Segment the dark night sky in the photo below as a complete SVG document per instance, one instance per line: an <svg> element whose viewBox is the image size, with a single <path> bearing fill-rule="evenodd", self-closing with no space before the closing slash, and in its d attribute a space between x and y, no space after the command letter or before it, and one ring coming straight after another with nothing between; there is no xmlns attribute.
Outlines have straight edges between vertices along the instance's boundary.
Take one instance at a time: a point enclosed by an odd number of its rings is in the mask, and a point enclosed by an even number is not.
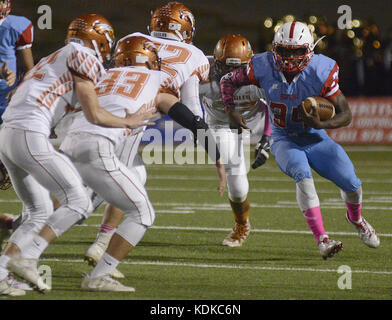
<svg viewBox="0 0 392 320"><path fill-rule="evenodd" d="M213 46L222 34L233 32L240 33L248 38L257 50L257 43L262 23L267 16L280 17L288 13L301 17L307 14L323 15L332 23L336 23L339 16L337 12L339 6L343 4L350 5L352 9L353 19L358 18L363 19L372 18L379 25L381 32L385 33L388 28L392 26L392 0L354 1L320 0L287 0L283 1L271 0L187 0L182 2L191 9L196 18L196 45L208 53L212 52ZM92 12L103 14L111 21L115 29L117 38L129 33L137 31L146 32L146 28L150 18L150 10L166 2L159 0L57 0L38 1L34 0L13 0L13 14L23 15L31 19L35 25L39 16L37 9L40 5L45 4L51 6L53 13L53 30L40 30L36 28L35 38L36 36L35 51L38 56L45 55L62 45L68 23L77 16L83 13Z"/></svg>

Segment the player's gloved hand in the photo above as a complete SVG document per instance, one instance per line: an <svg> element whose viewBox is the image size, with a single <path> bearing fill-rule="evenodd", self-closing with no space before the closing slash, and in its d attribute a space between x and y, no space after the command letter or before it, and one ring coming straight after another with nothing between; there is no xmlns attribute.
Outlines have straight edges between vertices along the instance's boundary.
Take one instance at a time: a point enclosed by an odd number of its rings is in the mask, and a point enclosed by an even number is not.
<svg viewBox="0 0 392 320"><path fill-rule="evenodd" d="M270 137L266 135L263 135L261 139L257 145L256 144L255 155L255 159L251 166L254 170L255 169L261 166L266 162L269 157L270 147Z"/></svg>
<svg viewBox="0 0 392 320"><path fill-rule="evenodd" d="M230 110L229 112L228 110L229 124L230 129L237 129L239 134L243 133L242 132L242 129L247 129L249 130L244 119L241 114L234 110Z"/></svg>

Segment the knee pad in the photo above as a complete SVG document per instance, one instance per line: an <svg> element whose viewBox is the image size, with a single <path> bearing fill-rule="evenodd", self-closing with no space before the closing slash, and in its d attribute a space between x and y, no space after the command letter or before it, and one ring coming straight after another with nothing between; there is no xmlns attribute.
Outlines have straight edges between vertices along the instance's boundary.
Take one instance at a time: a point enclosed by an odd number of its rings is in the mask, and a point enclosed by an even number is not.
<svg viewBox="0 0 392 320"><path fill-rule="evenodd" d="M362 203L362 188L361 185L358 189L353 192L350 192L344 191L341 189L340 191L342 199L346 202L353 204L358 204Z"/></svg>
<svg viewBox="0 0 392 320"><path fill-rule="evenodd" d="M57 209L51 216L47 221L46 224L51 228L58 238L71 227L86 217L84 215L67 207L64 206Z"/></svg>
<svg viewBox="0 0 392 320"><path fill-rule="evenodd" d="M248 194L249 190L249 183L246 175L228 175L227 178L227 183L229 199L233 201L234 202L243 202L246 198Z"/></svg>
<svg viewBox="0 0 392 320"><path fill-rule="evenodd" d="M143 237L147 229L147 226L146 226L134 221L131 217L126 217L126 219L120 224L115 233L119 235L123 238L134 247L138 244Z"/></svg>
<svg viewBox="0 0 392 320"><path fill-rule="evenodd" d="M311 208L315 207L320 206L320 204L318 196L315 188L313 179L311 178L306 178L296 183L296 196L298 204L301 210L301 211L305 211Z"/></svg>

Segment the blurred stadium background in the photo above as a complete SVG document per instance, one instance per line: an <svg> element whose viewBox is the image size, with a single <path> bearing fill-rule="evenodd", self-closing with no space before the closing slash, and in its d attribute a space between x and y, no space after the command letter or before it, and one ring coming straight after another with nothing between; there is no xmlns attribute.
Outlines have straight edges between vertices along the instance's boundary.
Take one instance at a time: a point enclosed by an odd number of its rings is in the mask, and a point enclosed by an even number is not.
<svg viewBox="0 0 392 320"><path fill-rule="evenodd" d="M248 38L255 52L261 52L270 49L274 31L283 23L294 19L307 22L316 37L326 36L316 48L316 53L322 53L336 60L340 67L340 85L345 95L354 98L350 101L354 116L354 120L350 127L336 130L331 134L336 141L347 144L392 144L392 89L392 22L390 14L392 10L392 1L388 0L365 1L361 0L344 2L334 0L328 1L286 0L282 1L264 0L228 0L204 1L186 0L182 2L191 9L196 19L196 32L195 45L202 49L207 55L212 53L217 40L226 33L239 33ZM36 27L35 31L34 56L36 60L59 48L62 44L68 24L75 17L83 13L94 12L105 15L112 23L115 29L117 39L129 33L138 31L145 32L150 19L150 12L166 1L158 0L78 0L56 1L19 0L13 3L13 14L23 15L31 19ZM37 12L39 5L48 5L52 8L53 24L51 30L40 30L37 26L37 21L40 16ZM344 4L352 8L352 28L344 30L337 29L338 7Z"/></svg>
<svg viewBox="0 0 392 320"><path fill-rule="evenodd" d="M196 16L196 33L195 44L207 54L211 54L218 39L226 33L240 33L249 39L256 53L268 50L275 30L279 24L292 19L306 21L318 37L328 35L316 50L337 60L340 66L340 86L348 98L355 118L349 127L331 131L330 135L337 141L346 144L362 144L364 148L345 146L364 184L364 208L366 216L380 234L382 241L381 247L375 251L365 248L344 218L345 208L341 201L338 189L330 182L317 177L316 181L328 233L344 242L345 251L335 258L325 262L320 257L311 235L297 207L294 184L282 174L272 158L261 169L248 172L251 185L249 196L252 204L252 233L246 244L239 250L220 246L222 239L231 230L233 221L230 206L215 191L218 184L214 165L148 165L147 189L157 213L156 223L135 250L119 267L127 276L123 284L135 286L138 290L131 297L126 294L85 293L80 291L81 272L92 270L82 261L83 253L94 238L101 219L103 208L80 226L73 228L47 249L42 261L52 267L54 292L44 296L34 292L27 294L25 299L105 299L132 299L136 300L153 299L325 299L391 299L391 258L392 246L390 229L392 161L390 155L392 140L392 0L361 1L309 0L280 1L272 0L183 0ZM113 23L117 39L134 31L145 32L150 19L150 11L165 2L164 0L45 0L13 0L13 14L26 16L35 24L34 56L36 61L62 46L69 22L81 13L94 12L103 14ZM22 205L11 188L1 194L0 212L19 214ZM338 6L348 4L352 7L353 28L349 31L336 29ZM351 266L353 274L353 290L339 290L337 269L342 265ZM53 15L52 30L41 30L36 26L40 15L36 11L40 5L50 5ZM372 149L379 152L367 152L375 144L383 145Z"/></svg>

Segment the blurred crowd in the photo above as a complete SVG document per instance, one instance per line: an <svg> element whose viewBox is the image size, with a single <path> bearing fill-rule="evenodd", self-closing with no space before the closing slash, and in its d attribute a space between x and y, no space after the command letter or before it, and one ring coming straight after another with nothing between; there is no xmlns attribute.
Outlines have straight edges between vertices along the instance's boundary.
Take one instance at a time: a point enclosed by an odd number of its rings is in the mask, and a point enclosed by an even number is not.
<svg viewBox="0 0 392 320"><path fill-rule="evenodd" d="M340 86L345 95L350 96L392 96L392 27L382 36L376 23L370 20L363 20L355 19L351 21L351 29L338 29L336 22L332 23L322 17L314 15L310 15L301 18L289 14L280 18L267 17L263 22L260 36L259 47L262 51L271 49L271 44L274 33L280 25L286 22L295 20L306 22L314 34L316 42L320 37L325 36L317 45L314 52L323 54L332 58L338 62L340 69L339 75L340 81Z"/></svg>

